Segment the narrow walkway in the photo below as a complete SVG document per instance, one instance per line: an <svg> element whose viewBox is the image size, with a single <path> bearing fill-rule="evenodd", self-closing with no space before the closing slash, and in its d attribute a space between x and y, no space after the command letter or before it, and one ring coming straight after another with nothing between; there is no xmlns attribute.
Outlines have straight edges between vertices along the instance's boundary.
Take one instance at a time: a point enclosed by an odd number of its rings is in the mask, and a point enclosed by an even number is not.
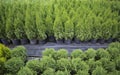
<svg viewBox="0 0 120 75"><path fill-rule="evenodd" d="M58 44L49 42L43 45L38 45L40 44L34 45L29 45L31 44L27 45L22 45L27 48L27 53L29 57L41 57L42 53L42 51L46 49L47 48L55 48L53 49L57 50L62 48L68 50L69 53L76 49L88 50L86 49L91 48L97 49L100 48L107 48L108 47L108 43L102 44L97 43L95 44L88 43L86 44L87 43L77 44L73 43L68 45L64 44ZM10 46L10 48L14 48L16 46Z"/></svg>

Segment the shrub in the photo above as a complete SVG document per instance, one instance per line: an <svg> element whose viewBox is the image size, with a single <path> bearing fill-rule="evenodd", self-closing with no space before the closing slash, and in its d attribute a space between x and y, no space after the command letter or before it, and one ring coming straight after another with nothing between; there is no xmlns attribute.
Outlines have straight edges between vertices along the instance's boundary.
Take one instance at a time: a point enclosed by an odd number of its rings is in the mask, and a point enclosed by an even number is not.
<svg viewBox="0 0 120 75"><path fill-rule="evenodd" d="M6 32L7 38L12 39L16 39L16 37L14 33L14 30L15 32L13 21L14 23L14 14L17 14L15 12L16 8L15 10L15 5L13 3L15 2L11 2L8 8L7 7L7 12L8 12L6 16L7 16L6 22L6 26L5 30Z"/></svg>
<svg viewBox="0 0 120 75"><path fill-rule="evenodd" d="M93 48L89 48L86 52L85 50L86 58L87 59L91 59L95 57L96 56L96 52Z"/></svg>
<svg viewBox="0 0 120 75"><path fill-rule="evenodd" d="M21 1L19 0L15 3L16 9L16 16L14 18L14 22L13 22L15 30L15 32L14 32L17 38L18 39L22 39L27 38L25 31L25 28L24 30L25 27L24 28L25 25L24 21L25 21L24 17L25 19L25 13L24 15L26 8L23 0L23 2L19 2Z"/></svg>
<svg viewBox="0 0 120 75"><path fill-rule="evenodd" d="M77 72L79 70L89 70L89 66L83 61L79 58L74 58L71 60L71 64L72 68L71 66L72 70L75 70Z"/></svg>
<svg viewBox="0 0 120 75"><path fill-rule="evenodd" d="M88 71L84 70L79 70L76 75L89 75Z"/></svg>
<svg viewBox="0 0 120 75"><path fill-rule="evenodd" d="M56 53L55 49L51 48L47 48L42 52L42 56L48 56L54 58L54 56Z"/></svg>
<svg viewBox="0 0 120 75"><path fill-rule="evenodd" d="M54 22L54 10L53 5L54 7L53 1L48 1L49 3L49 5L45 6L47 8L42 10L45 11L46 15L45 14L46 18L45 16L45 22L47 29L46 31L48 36L54 36L53 28Z"/></svg>
<svg viewBox="0 0 120 75"><path fill-rule="evenodd" d="M59 49L55 55L55 59L59 60L61 58L68 58L68 51L64 49Z"/></svg>
<svg viewBox="0 0 120 75"><path fill-rule="evenodd" d="M5 12L4 14L5 10L5 8L4 10L5 6L4 1L1 0L0 3L0 12L1 10L0 15L0 38L6 38L5 35L6 34L5 31Z"/></svg>
<svg viewBox="0 0 120 75"><path fill-rule="evenodd" d="M108 51L101 48L99 48L96 53L95 59L98 60L102 58L106 58L110 59L110 54L107 52Z"/></svg>
<svg viewBox="0 0 120 75"><path fill-rule="evenodd" d="M5 61L6 63L6 58L4 57L0 57L0 74L4 74L5 67L4 66Z"/></svg>
<svg viewBox="0 0 120 75"><path fill-rule="evenodd" d="M101 60L100 58L100 62L102 62L102 64L103 68L109 72L111 72L115 71L115 63L106 58L102 58Z"/></svg>
<svg viewBox="0 0 120 75"><path fill-rule="evenodd" d="M78 58L76 57L80 58L79 57L81 58L85 56L83 56L83 51L80 49L75 49L77 50L73 50L71 54L72 59L73 58Z"/></svg>
<svg viewBox="0 0 120 75"><path fill-rule="evenodd" d="M38 32L37 35L37 39L42 40L46 39L47 38L46 31L46 27L44 21L45 14L44 10L44 6L43 6L40 4L38 3L40 2L36 3L36 10L35 14L36 20L36 28ZM41 8L38 8L39 7ZM40 14L40 12L41 12L41 13Z"/></svg>
<svg viewBox="0 0 120 75"><path fill-rule="evenodd" d="M4 74L4 70L5 70L4 64L11 56L11 54L10 49L1 44L0 45L0 74Z"/></svg>
<svg viewBox="0 0 120 75"><path fill-rule="evenodd" d="M42 75L55 75L55 70L51 68L49 68L45 70Z"/></svg>
<svg viewBox="0 0 120 75"><path fill-rule="evenodd" d="M11 53L9 48L1 44L0 45L0 57L6 57L4 58L9 59L11 57Z"/></svg>
<svg viewBox="0 0 120 75"><path fill-rule="evenodd" d="M112 42L114 43L110 43L108 47L109 48L115 48L120 49L120 43L118 42Z"/></svg>
<svg viewBox="0 0 120 75"><path fill-rule="evenodd" d="M93 69L94 71L97 66L102 66L102 63L100 61L96 61L93 59L89 59L87 62L88 66L89 64L89 69L90 75L93 71Z"/></svg>
<svg viewBox="0 0 120 75"><path fill-rule="evenodd" d="M36 26L35 22L36 24L35 19L35 7L34 9L35 6L33 0L32 2L27 4L26 13L25 17L26 15L25 20L25 31L28 38L28 39L33 40L31 39L36 39L37 37L37 33Z"/></svg>
<svg viewBox="0 0 120 75"><path fill-rule="evenodd" d="M34 71L33 71L27 67L25 67L21 68L18 72L17 75L36 75L38 74Z"/></svg>
<svg viewBox="0 0 120 75"><path fill-rule="evenodd" d="M57 69L59 70L64 71L67 70L65 69L70 70L71 66L70 60L68 59L62 58L58 60L57 61Z"/></svg>
<svg viewBox="0 0 120 75"><path fill-rule="evenodd" d="M116 69L119 71L120 71L120 54L115 60Z"/></svg>
<svg viewBox="0 0 120 75"><path fill-rule="evenodd" d="M65 23L65 25L64 23L65 29L64 36L65 40L69 40L68 39L72 40L74 36L74 25L71 19L69 18Z"/></svg>
<svg viewBox="0 0 120 75"><path fill-rule="evenodd" d="M106 75L107 74L106 70L105 70L100 66L98 67L96 67L94 71L93 69L92 75Z"/></svg>
<svg viewBox="0 0 120 75"><path fill-rule="evenodd" d="M32 70L37 72L38 73L42 72L41 71L41 69L40 60L36 59L32 60L30 60L26 63L26 67L27 67Z"/></svg>
<svg viewBox="0 0 120 75"><path fill-rule="evenodd" d="M115 59L118 55L119 57L120 51L120 50L116 48L108 48L107 50L111 56L111 59Z"/></svg>
<svg viewBox="0 0 120 75"><path fill-rule="evenodd" d="M120 71L115 70L114 72L110 72L106 75L119 75L120 73Z"/></svg>
<svg viewBox="0 0 120 75"><path fill-rule="evenodd" d="M19 57L24 61L28 60L27 59L27 52L25 47L23 46L18 46L14 48L13 49L11 52L11 57Z"/></svg>
<svg viewBox="0 0 120 75"><path fill-rule="evenodd" d="M20 68L24 66L24 62L20 59L22 58L14 57L10 59L6 62L5 63L5 67L8 73L16 74L20 69Z"/></svg>
<svg viewBox="0 0 120 75"><path fill-rule="evenodd" d="M42 73L45 69L49 68L51 68L55 69L56 67L56 62L53 58L46 56L45 55L42 59L41 57L40 64L42 68L41 69Z"/></svg>
<svg viewBox="0 0 120 75"><path fill-rule="evenodd" d="M56 40L61 39L65 38L64 37L64 27L61 21L60 15L58 16L56 16L54 23L53 29L54 31L54 35L56 39ZM59 10L59 12L60 12L60 11Z"/></svg>
<svg viewBox="0 0 120 75"><path fill-rule="evenodd" d="M58 70L55 75L70 75L70 73L66 70L67 71L62 71Z"/></svg>

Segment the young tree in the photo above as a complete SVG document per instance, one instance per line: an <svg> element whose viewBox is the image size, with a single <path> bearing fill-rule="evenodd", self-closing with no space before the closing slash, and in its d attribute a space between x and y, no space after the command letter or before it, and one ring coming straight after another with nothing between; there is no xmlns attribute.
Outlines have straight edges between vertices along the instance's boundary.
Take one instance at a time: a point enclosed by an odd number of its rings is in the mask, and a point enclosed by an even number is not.
<svg viewBox="0 0 120 75"><path fill-rule="evenodd" d="M25 28L24 30L25 27L24 28L25 25L24 21L25 23L25 18L24 20L25 16L25 12L24 14L25 10L25 6L24 1L22 2L18 1L17 4L16 8L17 6L16 13L17 13L14 19L14 24L15 32L14 32L18 40L19 39L23 39L27 38L25 31Z"/></svg>
<svg viewBox="0 0 120 75"><path fill-rule="evenodd" d="M38 4L40 3L37 3L35 17L36 15L36 28L38 32L37 35L37 39L41 40L45 40L47 38L46 31L46 27L44 21L44 17L45 19L44 14L45 14L44 10L44 6L40 5Z"/></svg>
<svg viewBox="0 0 120 75"><path fill-rule="evenodd" d="M37 38L37 33L35 21L35 12L34 3L32 2L30 3L29 4L28 2L26 11L25 24L25 30L27 31L25 31L28 38L28 39L32 40Z"/></svg>

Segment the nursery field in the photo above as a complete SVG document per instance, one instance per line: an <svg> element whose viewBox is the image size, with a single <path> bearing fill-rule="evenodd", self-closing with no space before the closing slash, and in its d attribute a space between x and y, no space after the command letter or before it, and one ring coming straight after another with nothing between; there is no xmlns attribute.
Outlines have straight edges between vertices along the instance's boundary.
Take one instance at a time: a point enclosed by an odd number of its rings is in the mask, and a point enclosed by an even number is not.
<svg viewBox="0 0 120 75"><path fill-rule="evenodd" d="M47 40L47 42L51 41L55 41L58 43L62 43L62 42L66 43L70 43L74 40L77 43L84 42L88 41L95 42L99 40L102 42L107 41L111 41L115 40L116 41L120 41L120 1L118 0L110 0L112 1L106 0L58 0L0 0L0 38L3 43L7 44L9 44L4 41L8 41L8 42L12 41L13 44L19 44L21 41L23 45L26 41L26 39L30 41L31 44L35 44L40 43L44 44Z"/></svg>
<svg viewBox="0 0 120 75"><path fill-rule="evenodd" d="M73 50L73 51L69 53L68 50L64 49L55 50L54 48L47 48L43 51L42 52L42 56L36 59L28 60L27 53L27 51L25 47L23 46L17 46L11 50L11 49L1 44L0 45L0 75L120 75L120 44L119 42L116 42L109 44L107 48L103 49L104 48L100 48L96 50L92 48L89 48L85 51L84 51L80 49Z"/></svg>
<svg viewBox="0 0 120 75"><path fill-rule="evenodd" d="M0 0L0 75L120 75L120 0Z"/></svg>

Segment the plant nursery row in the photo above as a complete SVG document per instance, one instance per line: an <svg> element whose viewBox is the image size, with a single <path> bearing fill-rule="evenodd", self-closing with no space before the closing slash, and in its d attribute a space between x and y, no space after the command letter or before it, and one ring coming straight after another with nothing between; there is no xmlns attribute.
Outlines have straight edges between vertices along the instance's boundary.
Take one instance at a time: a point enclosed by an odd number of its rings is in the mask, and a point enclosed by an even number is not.
<svg viewBox="0 0 120 75"><path fill-rule="evenodd" d="M5 46L1 44L0 45L0 75L120 75L120 43L118 42L114 42L110 44L109 44L108 48L104 49L100 48L97 50L92 49L94 48L89 48L89 49L83 52L83 50L79 49L77 49L70 53L67 50L63 49L56 50L52 48L46 48L42 53L42 57L35 59L27 60L27 56L26 49L24 46L18 46L12 49L12 50Z"/></svg>
<svg viewBox="0 0 120 75"><path fill-rule="evenodd" d="M115 0L117 1L111 0L113 1L105 0L58 0L0 0L0 39L5 40L5 39L12 40L12 41L15 40L21 39L24 41L25 39L29 39L31 43L32 42L36 40L36 39L40 41L39 42L43 41L47 39L50 41L53 40L55 40L63 42L63 38L66 41L71 42L72 39L75 39L77 42L82 41L94 40L94 41L99 39L106 40L111 40L113 39L120 40L120 1Z"/></svg>

